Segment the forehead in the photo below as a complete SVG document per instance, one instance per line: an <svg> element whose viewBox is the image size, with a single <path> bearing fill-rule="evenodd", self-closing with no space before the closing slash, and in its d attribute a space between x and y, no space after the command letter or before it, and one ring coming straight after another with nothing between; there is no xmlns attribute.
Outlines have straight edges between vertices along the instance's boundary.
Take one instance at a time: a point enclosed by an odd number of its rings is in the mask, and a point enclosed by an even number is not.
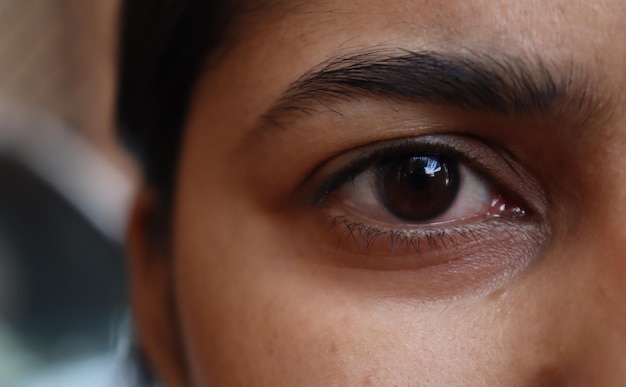
<svg viewBox="0 0 626 387"><path fill-rule="evenodd" d="M531 60L538 58L557 67L573 64L591 84L606 92L607 100L618 100L626 80L623 69L626 62L625 45L621 44L626 33L626 2L619 0L592 1L566 0L493 1L489 0L460 1L454 0L354 0L332 1L267 0L252 2L240 7L232 24L228 48L218 64L205 74L204 79L211 87L203 88L209 93L220 91L213 99L225 100L224 91L240 101L240 109L253 109L249 114L239 110L237 119L256 116L269 107L292 83L330 58L343 56L369 49L429 50L455 52L501 53ZM262 91L264 98L253 98Z"/></svg>
<svg viewBox="0 0 626 387"><path fill-rule="evenodd" d="M307 35L332 35L338 42L346 38L355 39L354 32L367 34L369 30L390 34L400 34L405 38L425 44L444 44L464 42L498 44L517 42L529 48L540 43L563 43L576 40L587 48L600 45L609 37L623 37L626 12L626 2L619 0L584 1L578 0L530 0L526 1L462 0L353 0L331 1L268 0L252 2L240 8L240 22L236 28L254 32L246 38L273 31L286 35L295 30L294 38L307 41ZM552 46L558 51L560 47Z"/></svg>

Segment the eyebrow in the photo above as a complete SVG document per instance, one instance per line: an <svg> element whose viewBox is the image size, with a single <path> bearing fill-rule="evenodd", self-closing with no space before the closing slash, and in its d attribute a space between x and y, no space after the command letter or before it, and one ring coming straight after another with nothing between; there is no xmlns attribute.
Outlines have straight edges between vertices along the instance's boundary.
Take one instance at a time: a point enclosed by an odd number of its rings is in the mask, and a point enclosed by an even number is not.
<svg viewBox="0 0 626 387"><path fill-rule="evenodd" d="M291 114L313 114L325 111L341 114L337 106L364 98L381 98L405 102L443 105L478 111L493 112L506 115L536 115L571 121L583 126L604 113L607 105L604 93L602 98L583 71L571 62L557 66L547 64L538 57L529 59L497 53L420 51L394 50L393 55L387 51L371 51L333 58L305 74L292 84L263 116L271 122L278 123L281 117Z"/></svg>

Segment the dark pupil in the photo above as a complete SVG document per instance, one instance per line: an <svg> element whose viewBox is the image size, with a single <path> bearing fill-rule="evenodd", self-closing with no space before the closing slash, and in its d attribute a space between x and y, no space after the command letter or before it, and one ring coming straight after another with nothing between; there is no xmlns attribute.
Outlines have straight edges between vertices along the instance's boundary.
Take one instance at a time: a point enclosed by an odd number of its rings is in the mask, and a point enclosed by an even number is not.
<svg viewBox="0 0 626 387"><path fill-rule="evenodd" d="M434 156L417 156L404 158L385 163L380 167L379 194L380 198L391 212L396 216L403 219L413 221L423 221L431 219L444 213L453 202L458 192L459 186L459 173L457 163L444 157Z"/></svg>

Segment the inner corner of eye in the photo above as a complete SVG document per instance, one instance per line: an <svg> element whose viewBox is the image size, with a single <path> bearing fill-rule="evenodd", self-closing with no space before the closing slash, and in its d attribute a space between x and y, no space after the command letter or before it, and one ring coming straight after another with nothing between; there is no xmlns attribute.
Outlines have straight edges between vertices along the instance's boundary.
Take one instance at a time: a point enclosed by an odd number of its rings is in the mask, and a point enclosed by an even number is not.
<svg viewBox="0 0 626 387"><path fill-rule="evenodd" d="M525 208L527 207L515 201L510 199L506 199L501 195L497 195L491 201L487 215L493 217L501 217L513 219L519 218L523 218L529 215L530 211Z"/></svg>

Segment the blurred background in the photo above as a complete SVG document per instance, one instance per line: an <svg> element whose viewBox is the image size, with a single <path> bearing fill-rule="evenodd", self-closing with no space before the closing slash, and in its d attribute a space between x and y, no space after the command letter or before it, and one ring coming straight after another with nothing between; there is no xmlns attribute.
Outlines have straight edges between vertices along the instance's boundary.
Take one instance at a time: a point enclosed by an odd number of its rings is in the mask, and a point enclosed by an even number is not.
<svg viewBox="0 0 626 387"><path fill-rule="evenodd" d="M120 148L112 130L112 112L114 91L116 0L0 0L0 386L30 387L41 386L118 386L128 317L122 243L128 208L134 191L137 173Z"/></svg>

